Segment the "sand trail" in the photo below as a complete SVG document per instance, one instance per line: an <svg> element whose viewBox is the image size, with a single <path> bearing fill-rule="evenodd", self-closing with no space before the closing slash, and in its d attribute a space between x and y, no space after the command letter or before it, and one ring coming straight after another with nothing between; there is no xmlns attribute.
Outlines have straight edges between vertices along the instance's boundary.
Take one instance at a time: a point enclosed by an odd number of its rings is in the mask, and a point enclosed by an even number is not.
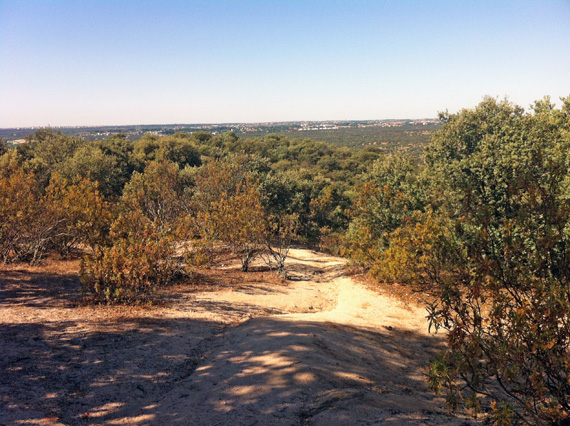
<svg viewBox="0 0 570 426"><path fill-rule="evenodd" d="M163 398L163 409L158 419L165 424L187 424L188 418L193 418L197 425L227 424L238 425L365 425L388 424L424 425L467 424L464 419L449 417L443 409L443 402L428 391L425 381L425 366L441 342L441 337L427 335L426 310L421 306L410 307L395 299L370 290L341 274L343 260L305 250L294 250L288 267L300 278L296 296L306 293L310 301L315 285L325 298L333 295L335 301L317 313L312 305L306 312L267 316L251 319L239 326L228 330L210 349L193 375ZM318 281L306 278L318 277Z"/></svg>
<svg viewBox="0 0 570 426"><path fill-rule="evenodd" d="M76 306L78 279L72 265L66 270L8 269L0 270L0 425L232 425L468 425L476 422L447 415L442 400L426 389L425 368L442 344L442 335L427 335L426 310L421 306L407 306L395 297L370 290L344 274L344 260L305 249L293 249L287 263L290 281L282 282L270 278L270 272L219 275L214 286L190 284L169 288L166 306L136 307Z"/></svg>

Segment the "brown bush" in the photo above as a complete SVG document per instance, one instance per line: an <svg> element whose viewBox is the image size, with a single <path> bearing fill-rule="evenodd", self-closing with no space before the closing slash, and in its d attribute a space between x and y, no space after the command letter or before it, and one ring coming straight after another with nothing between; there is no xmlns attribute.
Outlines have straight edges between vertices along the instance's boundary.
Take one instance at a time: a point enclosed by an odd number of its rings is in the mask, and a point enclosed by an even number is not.
<svg viewBox="0 0 570 426"><path fill-rule="evenodd" d="M85 178L76 178L71 182L66 179L61 178L58 174L54 174L46 190L45 203L54 213L58 226L52 237L51 246L63 255L68 253L79 244L85 244L93 249L97 245L103 244L107 241L111 217L110 206L99 192L97 183Z"/></svg>
<svg viewBox="0 0 570 426"><path fill-rule="evenodd" d="M25 171L17 167L0 174L0 257L3 262L26 262L35 263L45 254L55 233L62 222L53 207L49 205L41 194L40 187L36 178L33 173Z"/></svg>
<svg viewBox="0 0 570 426"><path fill-rule="evenodd" d="M110 304L117 303L135 303L149 301L155 293L157 289L169 283L184 271L180 259L176 256L174 245L171 239L153 229L153 224L138 213L133 212L128 215L119 217L115 222L111 231L113 242L112 247L98 247L93 255L87 256L83 259L81 266L81 279L85 289L101 302Z"/></svg>

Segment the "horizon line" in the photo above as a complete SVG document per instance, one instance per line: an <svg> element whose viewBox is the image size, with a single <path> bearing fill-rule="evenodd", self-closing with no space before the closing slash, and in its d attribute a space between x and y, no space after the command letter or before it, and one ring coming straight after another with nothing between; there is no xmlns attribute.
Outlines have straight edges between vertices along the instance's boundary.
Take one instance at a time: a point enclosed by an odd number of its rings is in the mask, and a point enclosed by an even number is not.
<svg viewBox="0 0 570 426"><path fill-rule="evenodd" d="M124 127L147 126L204 126L208 125L212 126L237 125L262 125L277 124L300 123L344 122L359 122L376 121L380 122L385 121L407 121L430 120L438 120L438 117L420 117L422 118L372 119L341 119L319 120L297 120L275 121L243 122L213 122L191 123L165 123L135 124L111 124L89 125L40 125L22 126L0 127L1 130L18 129L45 129L49 128L53 129L64 128L86 128L109 127Z"/></svg>

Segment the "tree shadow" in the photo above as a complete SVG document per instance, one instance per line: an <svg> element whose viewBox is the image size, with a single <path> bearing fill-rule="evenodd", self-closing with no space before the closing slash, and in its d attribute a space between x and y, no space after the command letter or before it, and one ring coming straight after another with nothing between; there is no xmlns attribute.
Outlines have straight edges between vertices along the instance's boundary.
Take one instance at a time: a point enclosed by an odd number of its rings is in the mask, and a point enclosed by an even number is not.
<svg viewBox="0 0 570 426"><path fill-rule="evenodd" d="M427 389L423 374L426 362L442 342L411 331L394 328L381 331L329 322L300 321L289 316L256 318L227 331L220 337L218 323L187 319L136 319L115 323L101 323L97 330L87 331L81 322L74 321L37 324L1 324L0 392L3 396L0 409L0 424L37 423L52 418L52 424L87 425L135 424L139 425L288 424L458 424L458 419L445 415L440 402ZM407 422L412 418L425 423Z"/></svg>
<svg viewBox="0 0 570 426"><path fill-rule="evenodd" d="M280 278L271 271L264 270L252 272L243 272L236 270L229 269L225 270L213 269L206 271L195 271L189 279L181 281L164 292L164 297L173 291L177 293L181 291L188 293L202 293L213 292L223 290L231 290L251 294L270 294L281 293L285 294L288 282Z"/></svg>
<svg viewBox="0 0 570 426"><path fill-rule="evenodd" d="M297 257L291 254L290 253L287 257L288 260L294 260L300 262L309 262L319 264L330 264L332 260L328 259L317 259L313 258L309 259Z"/></svg>
<svg viewBox="0 0 570 426"><path fill-rule="evenodd" d="M73 307L82 296L80 289L81 285L78 273L55 273L35 272L23 269L0 270L0 305L22 305L30 307L44 308L53 307Z"/></svg>
<svg viewBox="0 0 570 426"><path fill-rule="evenodd" d="M259 304L240 303L234 301L230 303L226 301L206 300L199 300L193 306L196 311L205 311L213 313L228 315L241 319L245 317L268 315L277 315L285 313L280 309L263 306Z"/></svg>
<svg viewBox="0 0 570 426"><path fill-rule="evenodd" d="M288 280L293 281L316 281L314 282L329 281L339 277L345 275L345 269L344 265L333 265L325 267L319 267L311 265L306 265L298 263L291 264L286 264L285 268Z"/></svg>
<svg viewBox="0 0 570 426"><path fill-rule="evenodd" d="M0 324L0 340L2 344L0 363L0 394L4 395L0 403L0 424L14 424L18 422L39 423L43 418L56 419L65 425L104 424L109 421L141 415L148 403L172 387L178 381L192 374L208 343L220 329L219 324L206 321L183 319L148 319L141 318L114 323L99 323L97 329L86 329L85 324L75 321L39 323Z"/></svg>
<svg viewBox="0 0 570 426"><path fill-rule="evenodd" d="M427 388L424 372L427 364L436 351L442 348L443 339L427 337L412 331L395 328L380 332L366 328L313 321L300 321L285 316L253 319L231 331L212 350L193 375L163 397L157 419L160 424L200 425L221 424L464 424L471 423L448 415L443 409L442 400L435 397Z"/></svg>
<svg viewBox="0 0 570 426"><path fill-rule="evenodd" d="M199 365L194 374L162 398L156 420L162 424L199 425L222 424L403 424L470 424L464 420L449 416L443 408L443 401L435 397L427 388L424 371L427 364L436 351L443 347L443 339L430 337L409 330L393 329L382 331L327 322L292 320L289 316L254 319L232 330L211 350L207 359Z"/></svg>

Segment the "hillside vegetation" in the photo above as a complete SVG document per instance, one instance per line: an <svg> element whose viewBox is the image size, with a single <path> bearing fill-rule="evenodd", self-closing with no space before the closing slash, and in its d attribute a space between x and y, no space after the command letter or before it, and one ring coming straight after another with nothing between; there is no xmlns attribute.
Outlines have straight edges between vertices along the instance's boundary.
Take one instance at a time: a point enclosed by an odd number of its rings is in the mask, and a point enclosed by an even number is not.
<svg viewBox="0 0 570 426"><path fill-rule="evenodd" d="M447 331L448 348L430 364L429 385L435 392L445 394L450 408L466 407L475 414L482 413L496 424L566 424L570 414L570 98L558 109L547 99L537 101L529 112L506 101L487 98L474 108L440 116L442 127L434 132L422 162L404 153L385 154L373 147L358 151L311 140L272 135L243 140L230 131L213 137L209 132L181 133L163 137L147 135L133 142L120 134L95 143L47 129L37 131L30 142L13 149L0 148L0 255L3 262L40 262L48 252L82 256L81 271L83 288L96 301L106 304L152 302L155 291L182 276L191 277L193 266L207 265L219 245L227 246L240 261L242 271L248 271L254 258L262 256L277 273L284 274L289 247L295 242L321 246L325 250L351 258L379 281L400 283L434 292L438 300L429 305L430 329Z"/></svg>
<svg viewBox="0 0 570 426"><path fill-rule="evenodd" d="M441 126L436 120L428 119L419 121L401 120L337 121L304 122L223 124L177 125L151 125L84 127L60 127L56 130L68 136L79 136L89 141L100 141L117 134L123 134L125 138L135 142L145 134L153 134L161 136L171 136L177 133L209 132L213 135L232 132L242 139L262 139L271 134L279 134L291 139L308 139L327 142L336 146L363 149L373 146L383 153L392 153L399 150L406 150L409 155L419 159L433 132ZM0 139L6 139L9 144L26 139L34 130L29 128L0 129Z"/></svg>

